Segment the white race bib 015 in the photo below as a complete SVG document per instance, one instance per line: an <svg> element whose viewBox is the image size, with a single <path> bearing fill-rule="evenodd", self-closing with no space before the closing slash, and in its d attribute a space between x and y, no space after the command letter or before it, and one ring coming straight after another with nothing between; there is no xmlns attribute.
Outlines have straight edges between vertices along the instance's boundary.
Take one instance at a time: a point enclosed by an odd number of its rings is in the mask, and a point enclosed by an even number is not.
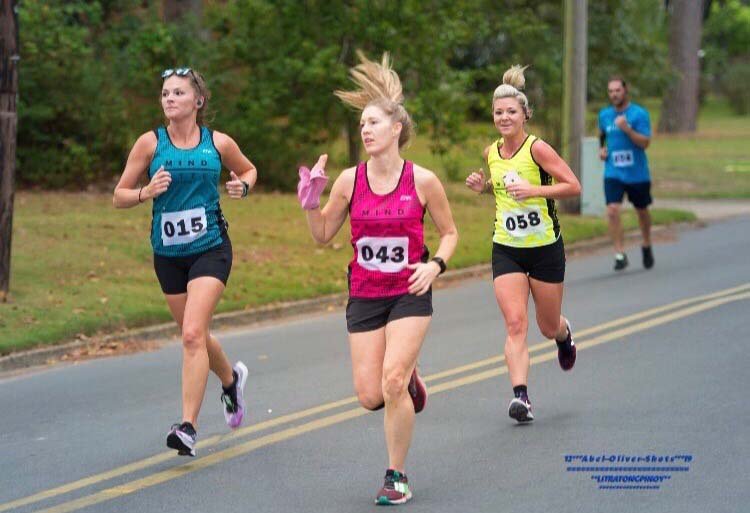
<svg viewBox="0 0 750 513"><path fill-rule="evenodd" d="M546 230L540 210L531 206L530 208L521 208L509 211L503 212L503 222L506 232L513 237L525 237L534 233L542 233Z"/></svg>
<svg viewBox="0 0 750 513"><path fill-rule="evenodd" d="M174 212L162 213L161 218L161 224L162 242L164 246L169 246L188 243L194 241L207 233L207 220L204 206L193 209Z"/></svg>
<svg viewBox="0 0 750 513"><path fill-rule="evenodd" d="M359 265L366 269L388 273L396 273L404 269L408 262L408 248L409 242L408 237L362 237L356 242L357 252L357 261Z"/></svg>
<svg viewBox="0 0 750 513"><path fill-rule="evenodd" d="M612 162L615 167L631 167L634 163L634 156L632 150L622 150L618 151L612 151Z"/></svg>

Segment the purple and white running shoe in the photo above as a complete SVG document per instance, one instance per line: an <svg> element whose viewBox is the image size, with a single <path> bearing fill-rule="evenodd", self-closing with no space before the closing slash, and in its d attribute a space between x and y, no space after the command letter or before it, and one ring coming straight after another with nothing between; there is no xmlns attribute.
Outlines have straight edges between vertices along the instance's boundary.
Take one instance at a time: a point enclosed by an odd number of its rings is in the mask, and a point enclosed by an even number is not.
<svg viewBox="0 0 750 513"><path fill-rule="evenodd" d="M243 421L245 410L245 404L243 394L244 389L248 375L248 370L243 362L239 361L233 367L234 378L234 383L230 389L225 389L221 396L225 419L227 424L230 428L235 429L239 427Z"/></svg>
<svg viewBox="0 0 750 513"><path fill-rule="evenodd" d="M195 448L197 434L191 423L187 422L183 422L182 424L173 424L168 434L166 443L168 447L177 450L179 455L184 456L190 456L194 457L196 455Z"/></svg>

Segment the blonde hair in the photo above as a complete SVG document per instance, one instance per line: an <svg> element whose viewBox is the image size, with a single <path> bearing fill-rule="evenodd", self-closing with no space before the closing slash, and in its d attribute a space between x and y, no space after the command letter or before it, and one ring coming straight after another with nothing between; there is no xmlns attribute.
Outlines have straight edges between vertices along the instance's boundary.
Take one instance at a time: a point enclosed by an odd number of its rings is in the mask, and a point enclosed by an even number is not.
<svg viewBox="0 0 750 513"><path fill-rule="evenodd" d="M529 66L514 65L503 74L502 84L495 89L493 96L493 104L496 99L513 97L517 99L523 110L528 120L531 117L532 113L527 97L521 90L524 88L525 84L524 70Z"/></svg>
<svg viewBox="0 0 750 513"><path fill-rule="evenodd" d="M369 60L359 49L356 53L361 63L349 70L351 79L360 89L353 91L337 90L333 93L346 104L361 111L370 106L376 106L380 108L390 117L392 121L401 123L402 127L398 143L400 149L407 144L413 133L413 121L403 105L404 100L400 78L392 68L388 52L384 53L380 63Z"/></svg>

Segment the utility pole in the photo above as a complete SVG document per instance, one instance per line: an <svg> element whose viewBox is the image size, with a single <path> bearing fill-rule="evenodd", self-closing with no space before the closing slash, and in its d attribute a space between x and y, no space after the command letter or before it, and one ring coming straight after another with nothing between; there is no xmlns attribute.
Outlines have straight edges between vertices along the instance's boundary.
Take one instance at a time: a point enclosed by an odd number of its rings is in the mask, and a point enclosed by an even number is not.
<svg viewBox="0 0 750 513"><path fill-rule="evenodd" d="M582 157L581 146L585 131L586 98L587 84L587 0L564 0L564 50L562 128L562 155L580 181L581 179ZM580 213L581 202L579 198L572 198L561 201L561 209L568 213Z"/></svg>
<svg viewBox="0 0 750 513"><path fill-rule="evenodd" d="M17 128L17 114L16 107L18 87L17 63L19 59L18 50L18 38L16 0L2 0L0 15L0 303L6 302L8 298L10 275L10 258L14 188Z"/></svg>

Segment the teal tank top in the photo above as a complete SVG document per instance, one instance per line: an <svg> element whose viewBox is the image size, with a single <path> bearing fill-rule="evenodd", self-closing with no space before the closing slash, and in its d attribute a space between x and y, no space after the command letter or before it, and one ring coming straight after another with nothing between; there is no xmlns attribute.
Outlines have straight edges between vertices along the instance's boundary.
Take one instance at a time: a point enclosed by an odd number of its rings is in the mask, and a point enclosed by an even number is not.
<svg viewBox="0 0 750 513"><path fill-rule="evenodd" d="M170 257L188 256L203 252L221 244L226 233L226 224L219 206L219 183L221 168L221 157L213 142L212 131L205 127L200 127L200 143L192 149L181 149L174 146L165 127L160 127L154 131L157 137L157 146L148 171L150 180L162 165L171 175L172 180L168 189L153 200L151 242L155 254Z"/></svg>

